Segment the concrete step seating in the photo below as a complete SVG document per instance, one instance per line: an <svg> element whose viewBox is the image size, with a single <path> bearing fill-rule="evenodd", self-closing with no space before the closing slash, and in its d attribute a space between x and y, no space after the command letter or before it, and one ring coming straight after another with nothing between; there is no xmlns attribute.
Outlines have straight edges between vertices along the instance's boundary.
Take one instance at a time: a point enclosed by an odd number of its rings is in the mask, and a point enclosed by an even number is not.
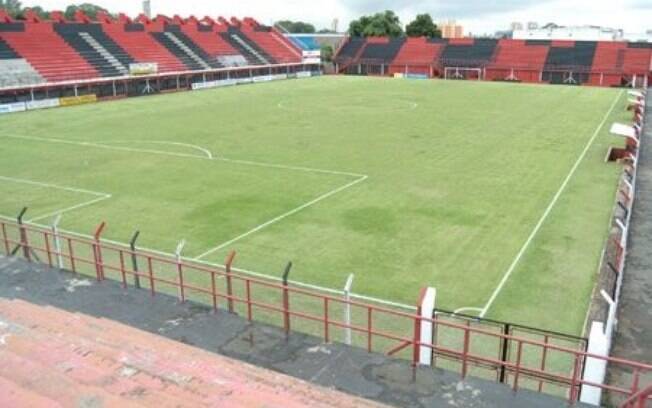
<svg viewBox="0 0 652 408"><path fill-rule="evenodd" d="M288 377L213 354L111 321L68 312L51 307L37 306L23 301L1 299L0 305L0 406L154 406L158 407L237 406L262 406L269 407L330 406L351 407L378 406L373 403L328 390Z"/></svg>

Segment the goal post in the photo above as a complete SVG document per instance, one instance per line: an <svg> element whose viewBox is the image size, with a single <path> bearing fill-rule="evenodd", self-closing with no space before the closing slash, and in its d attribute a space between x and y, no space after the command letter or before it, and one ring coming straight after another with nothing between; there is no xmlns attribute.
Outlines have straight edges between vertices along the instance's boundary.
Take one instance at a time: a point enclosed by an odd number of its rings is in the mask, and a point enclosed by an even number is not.
<svg viewBox="0 0 652 408"><path fill-rule="evenodd" d="M454 80L482 80L484 77L482 68L455 67L444 67L444 78Z"/></svg>

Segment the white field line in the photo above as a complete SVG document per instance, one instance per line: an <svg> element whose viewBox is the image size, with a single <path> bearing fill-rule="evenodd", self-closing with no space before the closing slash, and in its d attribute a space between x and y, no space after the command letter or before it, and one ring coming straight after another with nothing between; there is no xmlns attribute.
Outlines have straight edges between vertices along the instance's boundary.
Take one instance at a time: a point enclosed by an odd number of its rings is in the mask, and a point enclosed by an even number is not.
<svg viewBox="0 0 652 408"><path fill-rule="evenodd" d="M138 143L145 144L168 145L174 146L187 147L201 152L209 159L214 159L213 153L209 150L203 147L197 145L178 142L160 141L134 140L118 140L116 141L104 141L97 143L101 145L122 144Z"/></svg>
<svg viewBox="0 0 652 408"><path fill-rule="evenodd" d="M149 149L144 149L116 146L112 146L107 144L69 140L53 138L45 138L33 136L11 135L0 135L0 137L42 142L60 144L73 145L87 147L92 147L100 149L138 153L157 154L166 156L204 160L220 161L242 165L280 169L292 171L297 171L322 174L338 175L352 177L362 177L366 175L356 173L305 167L268 163L234 159L230 159L222 157L214 157L210 158L205 155L199 155L173 152ZM209 152L209 149L200 148Z"/></svg>
<svg viewBox="0 0 652 408"><path fill-rule="evenodd" d="M493 304L514 271L525 253L552 211L564 191L569 183L604 126L620 100L624 91L621 91L618 95L591 137L575 163L571 169L550 203L518 253L507 270L486 304L482 309L479 317L484 318Z"/></svg>
<svg viewBox="0 0 652 408"><path fill-rule="evenodd" d="M54 189L71 192L96 196L96 198L75 205L38 216L27 221L28 222L36 221L51 217L55 215L62 214L95 204L113 197L110 194L94 191L70 187L66 187L53 184L4 176L0 176L0 181L5 181L36 186L39 187Z"/></svg>
<svg viewBox="0 0 652 408"><path fill-rule="evenodd" d="M85 202L72 206L41 215L40 215L29 220L26 222L31 222L43 220L53 216L62 214L76 210L93 205L111 198L111 195L106 195L108 196L98 198Z"/></svg>
<svg viewBox="0 0 652 408"><path fill-rule="evenodd" d="M404 309L412 311L416 311L416 307L409 305L385 300L351 292L349 295L352 299L357 299L382 305ZM305 283L288 279L288 283L293 286L301 287L332 295L344 297L345 294L343 290L334 289ZM282 278L272 275L240 268L232 267L232 271L245 275L277 282L282 282ZM184 257L182 257L182 262L186 262L217 268L226 269L226 265ZM174 254L141 246L136 246L139 250L164 257L175 258ZM93 241L94 237L90 235L63 229L59 229L59 232ZM127 251L130 251L129 246L125 243L112 240L102 237L101 241L117 246L122 247ZM41 228L48 229L52 227L34 222L28 223ZM15 222L15 218L0 214L0 218L6 220Z"/></svg>
<svg viewBox="0 0 652 408"><path fill-rule="evenodd" d="M200 260L222 249L255 233L280 221L316 204L330 197L356 185L364 181L369 177L363 176L354 181L330 191L304 204L261 224L246 232L205 252L197 257L195 259Z"/></svg>
<svg viewBox="0 0 652 408"><path fill-rule="evenodd" d="M467 312L477 312L481 313L482 311L482 309L481 308L471 307L463 307L465 308L461 308L454 311L454 314L461 314Z"/></svg>
<svg viewBox="0 0 652 408"><path fill-rule="evenodd" d="M281 101L277 103L277 108L285 111L292 112L297 112L297 110L285 106L285 101ZM405 104L408 105L408 110L414 110L418 108L419 104L415 102L403 101L400 102ZM404 110L403 108L399 107L395 108L392 108L391 111Z"/></svg>

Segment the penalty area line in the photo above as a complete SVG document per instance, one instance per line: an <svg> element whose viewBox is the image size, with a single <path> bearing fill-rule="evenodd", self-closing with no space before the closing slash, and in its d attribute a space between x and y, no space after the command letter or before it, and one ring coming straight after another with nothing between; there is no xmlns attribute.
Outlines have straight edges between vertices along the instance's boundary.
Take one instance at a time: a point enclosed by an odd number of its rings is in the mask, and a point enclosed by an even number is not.
<svg viewBox="0 0 652 408"><path fill-rule="evenodd" d="M507 270L486 304L482 309L479 317L484 318L516 268L527 250L554 208L590 149L623 95L624 91L621 91L617 96L609 109L591 137L554 196L541 217Z"/></svg>
<svg viewBox="0 0 652 408"><path fill-rule="evenodd" d="M62 214L89 206L93 205L102 201L110 199L112 196L111 194L83 189L63 186L31 180L17 178L4 176L0 176L0 181L13 182L13 183L24 184L40 187L53 189L81 194L94 195L96 198L68 207L53 211L33 218L26 222L32 222L48 218L57 215Z"/></svg>
<svg viewBox="0 0 652 408"><path fill-rule="evenodd" d="M300 206L293 209L270 220L255 227L250 230L203 253L194 259L196 260L200 260L214 253L239 241L249 236L283 220L322 201L328 198L352 187L368 179L368 176L365 175L353 181L328 192Z"/></svg>

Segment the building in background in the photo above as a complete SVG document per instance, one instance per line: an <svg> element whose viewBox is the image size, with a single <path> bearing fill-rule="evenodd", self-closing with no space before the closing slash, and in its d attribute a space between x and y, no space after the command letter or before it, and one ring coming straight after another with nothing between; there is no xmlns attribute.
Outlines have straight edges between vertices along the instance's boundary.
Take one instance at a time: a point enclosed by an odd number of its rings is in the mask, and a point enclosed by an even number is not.
<svg viewBox="0 0 652 408"><path fill-rule="evenodd" d="M513 39L528 40L560 40L583 41L620 41L625 38L623 30L614 28L595 26L558 26L554 24L549 24L540 28L536 23L531 22L527 24L527 29L514 30L513 35Z"/></svg>
<svg viewBox="0 0 652 408"><path fill-rule="evenodd" d="M449 20L443 22L439 25L442 33L442 37L447 39L464 38L464 31L462 26L458 24L455 20Z"/></svg>
<svg viewBox="0 0 652 408"><path fill-rule="evenodd" d="M143 3L143 13L146 17L151 18L151 1L149 0L144 0Z"/></svg>
<svg viewBox="0 0 652 408"><path fill-rule="evenodd" d="M520 22L512 22L510 26L510 30L513 31L517 31L522 30L524 29L524 25Z"/></svg>

